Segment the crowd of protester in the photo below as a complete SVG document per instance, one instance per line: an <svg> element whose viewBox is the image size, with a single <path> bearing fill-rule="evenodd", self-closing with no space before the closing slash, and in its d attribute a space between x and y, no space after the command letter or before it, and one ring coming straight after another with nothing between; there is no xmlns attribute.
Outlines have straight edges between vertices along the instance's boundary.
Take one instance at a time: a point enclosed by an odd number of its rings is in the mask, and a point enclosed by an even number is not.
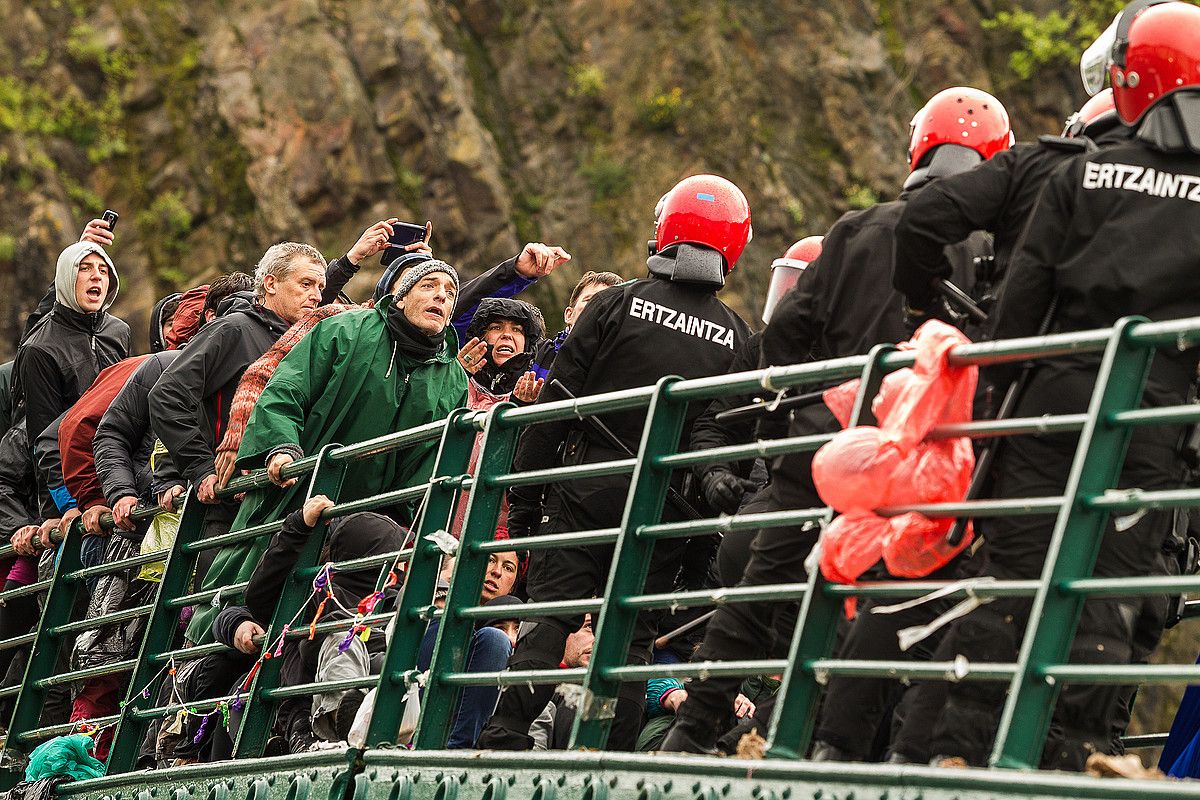
<svg viewBox="0 0 1200 800"><path fill-rule="evenodd" d="M977 340L1102 327L1133 313L1160 320L1200 315L1200 222L1193 197L1200 182L1196 60L1159 56L1197 50L1200 9L1177 3L1136 4L1115 21L1101 58L1114 83L1072 117L1064 134L1016 145L1003 104L982 91L958 86L935 95L912 121L908 176L896 200L844 215L824 237L803 238L775 262L759 333L717 297L751 237L749 204L738 186L713 174L685 178L660 199L645 275L576 269L566 249L536 242L469 281L433 252L431 237L397 246L398 218L375 221L342 257L329 261L312 245L288 241L268 247L252 272L231 272L162 297L151 314L148 355L131 355L131 329L110 311L120 290L115 231L96 219L59 256L47 296L29 316L13 362L0 366L0 529L17 554L2 565L6 591L51 575L60 541L80 535L81 561L89 567L171 548L185 493L201 505L205 540L282 519L276 533L200 551L191 588L216 598L183 610L178 644L227 646L181 664L155 689L166 706L223 697L249 685L285 589L332 499L309 491L290 466L334 443L357 443L446 418L457 409L529 404L653 384L664 376L701 377L866 353L876 344L902 342L929 319L956 325ZM495 614L478 622L469 648L468 671L586 667L598 619L591 614L515 618L514 605L602 597L609 577L613 547L591 544L525 552L523 536L616 528L621 521L630 478L607 475L508 491L493 535L513 548L491 554L478 600ZM827 683L810 758L984 765L991 750L1004 686L983 681L954 684L836 677ZM717 674L686 683L667 677L623 684L615 705L610 748L735 753L745 733L767 733L780 675L742 681ZM649 593L803 581L821 526L798 525L656 543L644 586ZM311 623L343 620L342 628L279 645L283 685L364 678L380 671L389 635L359 636L360 612L392 609L404 578L373 565L318 575L325 593ZM899 629L929 624L946 609L933 601L893 615L872 614L869 601L841 625L840 658L1014 661L1029 610L1028 600L1001 599L933 631L913 649L899 647ZM637 616L630 663L786 657L797 620L795 603L755 603ZM665 521L821 506L808 452L678 471L662 512ZM448 738L450 748L553 749L567 747L579 705L564 686L474 686L463 691ZM1008 363L983 373L975 417L1077 413L1087 407L1099 357L1073 356L1019 378ZM723 413L762 399L747 395L689 407L679 442L696 450L839 429L822 403L762 403L752 414ZM646 415L627 411L530 427L520 438L512 467L522 471L624 458L637 451ZM1131 701L1130 687L1068 686L1059 699L1044 766L1080 770L1090 753L1118 753ZM1170 616L1166 597L1089 600L1071 658L1082 663L1125 664L1148 660ZM931 577L1038 578L1053 517L977 519L982 547L959 547ZM373 705L372 693L354 688L280 702L268 753L300 752L350 739ZM1176 572L1189 530L1185 517L1153 510L1104 535L1095 574L1125 576ZM1057 496L1071 467L1076 438L1065 434L1017 441L999 451L988 490L995 497ZM334 517L323 533L327 562L385 557L410 545L421 501ZM229 758L240 720L236 707L220 725L186 712L156 721L142 746L142 764L156 766ZM426 482L432 473L438 442L427 442L347 462L336 501L343 504ZM1120 485L1162 489L1180 484L1179 428L1136 431ZM130 687L119 673L52 690L42 722L84 722L115 714ZM84 616L97 617L152 602L163 565L151 563L87 580ZM61 658L74 670L135 658L146 621L142 616L81 632ZM1147 405L1180 405L1196 378L1196 351L1161 355L1150 370ZM560 332L551 335L545 312L518 296L553 271L577 271ZM25 634L38 616L39 596L30 592L0 605L0 638ZM379 255L380 277L370 298L357 304L342 290ZM223 491L234 477L264 467L271 485L240 495ZM5 686L20 683L27 651L0 650ZM417 668L428 669L439 632L434 620L420 645ZM469 495L463 491L448 521L451 536L461 535ZM455 572L447 556L432 602L442 604ZM970 302L943 300L946 278L964 290ZM1009 385L1025 385L1012 408L998 402ZM1167 91L1136 90L1143 85L1173 77ZM878 563L865 576L900 580Z"/></svg>

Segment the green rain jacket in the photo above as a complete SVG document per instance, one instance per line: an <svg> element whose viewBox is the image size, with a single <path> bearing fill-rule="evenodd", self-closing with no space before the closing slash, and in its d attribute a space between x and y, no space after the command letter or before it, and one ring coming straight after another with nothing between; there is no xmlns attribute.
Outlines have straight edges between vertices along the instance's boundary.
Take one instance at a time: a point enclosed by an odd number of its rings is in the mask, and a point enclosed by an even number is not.
<svg viewBox="0 0 1200 800"><path fill-rule="evenodd" d="M305 455L315 455L327 444L352 444L444 418L466 402L468 378L456 360L458 345L453 329L448 329L445 343L438 355L427 361L413 359L395 350L384 319L392 299L389 295L374 309L353 310L322 320L282 360L255 405L238 452L238 468L260 469L269 453L282 444L297 444ZM338 502L345 502L427 481L432 473L438 442L434 441L348 462ZM276 520L301 506L307 481L302 480L286 490L271 486L248 493L231 527L234 531ZM266 535L253 542L220 549L200 588L207 590L248 580L270 539ZM198 609L188 628L188 638L197 643L212 641L210 626L220 608L206 605Z"/></svg>

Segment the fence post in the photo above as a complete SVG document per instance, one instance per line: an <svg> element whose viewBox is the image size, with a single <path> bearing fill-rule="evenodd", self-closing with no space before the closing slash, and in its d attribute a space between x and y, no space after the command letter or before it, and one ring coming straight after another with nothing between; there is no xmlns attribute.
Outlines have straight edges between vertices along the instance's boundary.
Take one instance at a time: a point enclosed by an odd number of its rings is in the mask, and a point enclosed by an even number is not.
<svg viewBox="0 0 1200 800"><path fill-rule="evenodd" d="M13 750L26 751L20 742L20 735L38 727L48 689L39 687L37 682L57 672L57 663L62 644L62 637L51 632L54 628L69 621L77 596L79 581L67 581L65 575L82 568L80 556L83 525L77 520L72 526L64 540L58 547L53 568L53 574L46 601L31 649L20 692L16 698L4 748L6 752Z"/></svg>
<svg viewBox="0 0 1200 800"><path fill-rule="evenodd" d="M647 417L621 525L615 546L591 658L583 685L583 695L572 733L571 748L602 749L606 746L615 712L620 682L606 677L606 669L626 665L639 610L624 607L622 600L643 590L655 544L655 539L640 536L641 527L660 522L673 470L657 465L657 458L677 452L687 412L687 402L670 400L667 393L670 386L682 379L675 375L659 379L647 412Z"/></svg>
<svg viewBox="0 0 1200 800"><path fill-rule="evenodd" d="M777 704L773 715L767 755L771 758L800 759L806 754L815 724L823 684L810 665L812 661L828 656L833 647L843 608L842 602L824 591L827 581L815 568L809 578L797 620L786 671L779 691ZM886 373L881 360L895 349L895 345L881 344L873 347L863 373L848 427L876 424L871 404Z"/></svg>
<svg viewBox="0 0 1200 800"><path fill-rule="evenodd" d="M111 744L107 770L111 774L133 771L147 724L131 714L137 705L138 693L148 687L155 693L156 687L149 686L162 669L154 660L157 655L170 649L178 626L179 614L167 606L170 599L183 595L192 579L195 557L181 548L184 544L196 541L202 536L207 506L197 499L195 487L189 487L180 515L179 527L165 563L154 605L146 624L146 629L125 697L125 704ZM148 703L154 706L156 697L153 693Z"/></svg>
<svg viewBox="0 0 1200 800"><path fill-rule="evenodd" d="M1107 510L1089 508L1086 501L1116 486L1133 429L1111 424L1110 415L1139 407L1155 348L1130 342L1127 332L1144 318L1125 317L1115 325L1101 363L1084 425L1046 554L1043 570L999 727L991 759L994 766L1032 770L1039 766L1060 686L1040 675L1042 667L1066 663L1085 598L1056 590L1064 581L1091 576L1110 514Z"/></svg>
<svg viewBox="0 0 1200 800"><path fill-rule="evenodd" d="M440 622L414 743L415 749L440 749L445 746L461 692L461 688L442 685L440 676L465 669L474 630L474 620L459 618L458 609L478 605L489 556L476 550L475 545L493 540L506 487L489 483L489 477L509 472L520 426L503 424L498 416L505 410L513 408L514 404L506 402L493 407L487 413L482 444L458 549L453 577ZM416 619L415 607L405 603L400 613L412 620L408 651L402 654L410 669L415 664L416 654L425 630L425 621ZM418 589L416 603L429 603L437 571L436 547L428 544L433 573ZM469 455L476 434L472 428L464 443L461 433L454 449ZM388 724L393 740L401 719L401 706L393 701L394 710ZM448 458L447 470L467 471L467 458ZM389 649L389 658L398 646L394 641ZM384 674L395 676L395 669L385 669ZM373 727L380 717L377 706Z"/></svg>
<svg viewBox="0 0 1200 800"><path fill-rule="evenodd" d="M477 431L474 423L479 413L463 407L455 411L449 417L443 434L421 517L416 523L413 551L397 602L395 621L379 676L373 713L366 737L367 747L395 743L404 717L405 674L414 669L428 624L425 610L431 605L444 551L429 536L447 532L454 515L462 479L467 474Z"/></svg>
<svg viewBox="0 0 1200 800"><path fill-rule="evenodd" d="M271 731L275 708L278 704L262 695L262 689L278 687L283 657L264 659L246 694L241 717L241 724L235 740L233 754L235 758L256 757L261 754ZM305 499L324 494L336 503L345 471L345 463L331 460L330 454L342 445L329 443L321 449L318 461L310 477ZM264 649L272 645L284 626L300 606L312 596L313 590L309 582L302 582L293 575L290 580L286 580L263 644ZM324 544L327 527L323 519L318 521L299 555L296 568L314 565L318 560Z"/></svg>

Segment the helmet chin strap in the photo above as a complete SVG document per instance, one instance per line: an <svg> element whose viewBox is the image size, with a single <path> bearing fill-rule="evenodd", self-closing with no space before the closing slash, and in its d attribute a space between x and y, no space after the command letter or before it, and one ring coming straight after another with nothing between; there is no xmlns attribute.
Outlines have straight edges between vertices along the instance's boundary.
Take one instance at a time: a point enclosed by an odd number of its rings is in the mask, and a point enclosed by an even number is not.
<svg viewBox="0 0 1200 800"><path fill-rule="evenodd" d="M1137 129L1137 137L1147 142L1159 150L1166 152L1188 152L1200 155L1200 87L1177 90L1161 100L1147 111Z"/></svg>
<svg viewBox="0 0 1200 800"><path fill-rule="evenodd" d="M926 163L913 171L906 180L903 187L906 190L916 189L932 180L957 174L969 170L983 161L982 157L977 151L965 146L953 144L942 144L932 150Z"/></svg>
<svg viewBox="0 0 1200 800"><path fill-rule="evenodd" d="M650 272L655 276L676 282L719 289L725 285L726 270L724 257L716 250L684 243L669 247L649 257L647 263Z"/></svg>

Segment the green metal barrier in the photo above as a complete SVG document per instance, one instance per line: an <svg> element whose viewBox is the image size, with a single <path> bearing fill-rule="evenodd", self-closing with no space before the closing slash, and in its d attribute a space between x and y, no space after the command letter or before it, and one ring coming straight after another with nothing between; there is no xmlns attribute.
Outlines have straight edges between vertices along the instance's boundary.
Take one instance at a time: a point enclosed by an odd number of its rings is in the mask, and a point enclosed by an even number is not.
<svg viewBox="0 0 1200 800"><path fill-rule="evenodd" d="M881 787L918 787L926 798L958 796L965 789L981 796L1129 796L1072 779L1042 776L1015 783L1001 773L870 766L794 764L807 750L825 675L1006 681L1010 688L992 761L999 767L1029 769L1038 763L1058 690L1063 681L1132 683L1200 680L1197 665L1097 667L1064 663L1083 602L1088 597L1154 594L1200 590L1200 577L1091 578L1103 526L1111 512L1200 505L1200 489L1113 492L1133 426L1200 422L1200 406L1138 408L1154 348L1195 346L1200 340L1200 318L1161 323L1125 319L1111 329L960 346L949 357L958 366L1086 353L1104 356L1088 413L1048 418L974 422L940 428L932 435L986 437L1079 431L1076 460L1062 497L990 499L880 510L886 515L915 510L932 517L1058 514L1041 580L997 581L970 587L978 597L1030 597L1035 608L1016 664L955 664L845 661L832 657L833 635L845 597L915 597L948 585L937 581L834 586L817 575L793 584L654 595L642 594L653 545L661 539L829 520L829 509L815 508L667 523L660 520L672 471L709 463L816 450L829 436L803 436L696 452L678 452L679 433L690 403L861 376L852 420L870 423L870 403L885 373L912 364L913 354L882 345L865 356L695 380L664 379L654 386L520 408L504 403L484 412L461 409L444 420L349 446L335 446L287 466L283 476L307 479L307 496L324 492L337 502L345 462L440 439L436 466L428 482L333 506L324 519L411 500L422 500L413 548L370 560L379 565L408 561L397 611L369 618L394 624L381 675L360 681L280 687L278 658L263 661L245 695L233 766L160 770L150 782L171 788L171 799L273 796L280 783L235 780L294 762L283 759L258 760L279 700L352 684L379 689L367 746L384 748L397 740L407 687L426 686L413 752L313 754L314 763L349 759L320 797L462 800L617 800L713 799L730 792L788 798L787 785L813 786L813 797L850 797L839 789L824 795L817 784L870 793ZM154 560L149 555L82 570L77 534L60 545L52 581L6 594L49 590L43 620L35 634L0 642L0 648L32 645L32 656L11 717L4 755L12 764L36 742L75 726L36 727L47 689L99 675L130 673L126 702L117 717L108 778L76 784L61 792L115 800L148 780L131 774L147 723L181 708L152 700L167 666L220 651L223 646L176 647L179 613L186 605L235 598L244 585L206 593L189 585L198 552L274 534L280 522L200 540L205 507L189 493L155 602L96 620L71 620L80 580ZM603 749L620 683L657 676L758 675L784 673L765 762L736 766L707 759L570 754L528 756L425 753L443 747L462 686L487 684L581 683L585 696L572 736L572 748ZM584 544L612 544L615 554L607 588L602 598L529 604L505 612L514 617L602 612L588 668L468 674L466 662L475 620L490 613L478 604L488 555L514 546L491 540L507 487L626 473L632 478L619 528L529 537L520 546L529 551ZM624 663L639 610L765 600L800 600L800 615L788 660L662 665ZM637 457L513 474L512 459L520 432L531 424L645 408L646 423ZM138 615L149 615L138 657L99 668L54 674L62 638L81 629ZM264 642L274 642L312 592L325 530L313 534L269 624ZM444 610L433 605L433 592L441 557L456 550L456 569ZM441 618L433 662L426 676L415 671L416 653L429 620ZM458 548L446 545L444 534L463 489L471 490ZM231 482L222 496L244 491L273 491L262 470ZM316 797L312 779L303 790L288 782L288 800ZM228 694L186 704L202 711L233 700ZM467 474L472 447L481 432L483 440L475 476ZM1180 797L1171 786L1136 790L1147 797ZM320 633L348 630L343 621L320 624ZM657 776L637 784L630 772Z"/></svg>

